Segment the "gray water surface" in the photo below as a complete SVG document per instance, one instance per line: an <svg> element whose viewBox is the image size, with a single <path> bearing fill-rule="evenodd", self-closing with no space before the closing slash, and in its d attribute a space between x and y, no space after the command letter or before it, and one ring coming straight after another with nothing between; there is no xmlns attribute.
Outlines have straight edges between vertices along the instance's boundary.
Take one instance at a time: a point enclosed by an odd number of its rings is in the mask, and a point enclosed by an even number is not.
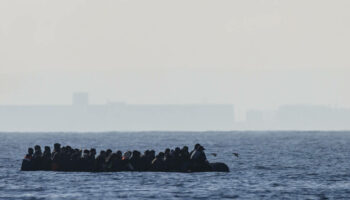
<svg viewBox="0 0 350 200"><path fill-rule="evenodd" d="M132 199L275 199L350 199L350 132L168 132L164 133L158 132L123 133L110 133L0 133L0 199L115 199L119 198ZM195 143L200 143L205 147L208 160L212 162L226 162L232 172L226 173L194 173L136 172L103 173L73 172L48 172L44 171L26 172L19 171L21 162L28 148L38 144L42 146L48 145L52 147L57 142L77 148L96 148L98 152L109 148L113 150L140 150L153 149L157 152L166 148L187 145L192 149ZM232 155L233 151L241 154L238 158ZM218 153L216 158L211 153Z"/></svg>

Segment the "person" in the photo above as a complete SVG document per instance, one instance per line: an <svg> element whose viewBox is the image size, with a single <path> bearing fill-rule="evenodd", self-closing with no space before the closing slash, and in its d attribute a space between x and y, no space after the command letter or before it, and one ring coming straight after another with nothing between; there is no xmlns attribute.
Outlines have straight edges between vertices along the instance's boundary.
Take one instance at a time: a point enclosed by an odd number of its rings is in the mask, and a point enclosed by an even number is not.
<svg viewBox="0 0 350 200"><path fill-rule="evenodd" d="M62 147L60 153L59 165L60 169L58 170L63 171L72 171L73 166L72 166L73 164L71 160L71 147L69 146L64 146L66 147Z"/></svg>
<svg viewBox="0 0 350 200"><path fill-rule="evenodd" d="M105 162L106 166L105 171L109 171L107 172L113 171L113 163L116 159L116 155L115 153L111 153L106 159Z"/></svg>
<svg viewBox="0 0 350 200"><path fill-rule="evenodd" d="M106 167L105 163L106 157L106 152L103 150L101 150L99 155L97 156L96 161L95 167L94 171L100 172L105 170L105 165Z"/></svg>
<svg viewBox="0 0 350 200"><path fill-rule="evenodd" d="M45 146L44 149L44 151L42 156L42 160L43 170L50 170L51 168L51 150L49 146Z"/></svg>
<svg viewBox="0 0 350 200"><path fill-rule="evenodd" d="M164 152L163 160L164 160L163 164L164 164L165 171L171 171L173 164L173 156L172 152L173 150L168 149L170 148L166 148Z"/></svg>
<svg viewBox="0 0 350 200"><path fill-rule="evenodd" d="M190 159L193 160L200 162L204 162L207 161L206 156L204 152L205 148L203 146L199 146L196 151L192 152L194 153L192 154Z"/></svg>
<svg viewBox="0 0 350 200"><path fill-rule="evenodd" d="M146 150L142 156L141 155L140 161L141 165L141 169L139 170L144 171L149 171L150 169L151 163L154 158L152 158L151 152L150 150Z"/></svg>
<svg viewBox="0 0 350 200"><path fill-rule="evenodd" d="M190 153L188 152L188 148L189 147L185 146L181 149L180 155L181 153L181 159L184 161L186 161L190 159Z"/></svg>
<svg viewBox="0 0 350 200"><path fill-rule="evenodd" d="M210 170L210 166L208 161L207 160L206 156L204 152L205 148L203 146L199 146L192 154L190 158L192 165L192 170L195 171L206 171Z"/></svg>
<svg viewBox="0 0 350 200"><path fill-rule="evenodd" d="M91 148L89 152L88 161L89 171L93 171L94 169L95 164L96 160L95 157L96 153L96 149L95 148Z"/></svg>
<svg viewBox="0 0 350 200"><path fill-rule="evenodd" d="M114 171L120 171L122 170L122 166L121 161L122 163L122 152L118 150L117 152L112 154L111 167L110 167L111 169L109 170Z"/></svg>
<svg viewBox="0 0 350 200"><path fill-rule="evenodd" d="M190 153L190 158L194 152L201 146L198 142L197 144L195 144L194 148Z"/></svg>
<svg viewBox="0 0 350 200"><path fill-rule="evenodd" d="M59 143L55 143L54 146L54 151L52 152L51 159L52 161L51 166L51 170L56 171L60 170L61 154L61 145Z"/></svg>
<svg viewBox="0 0 350 200"><path fill-rule="evenodd" d="M121 165L122 171L133 171L134 169L130 162L130 159L132 155L132 152L130 151L126 151L128 152L125 152L122 158Z"/></svg>
<svg viewBox="0 0 350 200"><path fill-rule="evenodd" d="M188 151L188 147L186 146L185 146L181 149L180 154L180 171L185 172L187 172L189 170L190 162L190 155Z"/></svg>
<svg viewBox="0 0 350 200"><path fill-rule="evenodd" d="M181 155L181 149L178 147L176 147L173 153L173 170L176 171L180 171L181 165L182 164L181 161L182 161L180 157Z"/></svg>
<svg viewBox="0 0 350 200"><path fill-rule="evenodd" d="M29 171L33 170L32 164L32 160L34 151L33 148L28 148L28 152L27 153L22 161L21 170L24 171Z"/></svg>
<svg viewBox="0 0 350 200"><path fill-rule="evenodd" d="M162 152L160 152L155 158L152 162L151 165L151 171L165 171L166 169L165 163L164 162L164 158L165 154Z"/></svg>
<svg viewBox="0 0 350 200"><path fill-rule="evenodd" d="M166 148L164 152L164 157L170 156L171 150L168 148Z"/></svg>
<svg viewBox="0 0 350 200"><path fill-rule="evenodd" d="M152 161L155 157L155 150L150 150L150 154L149 155L151 156L149 156L151 160Z"/></svg>
<svg viewBox="0 0 350 200"><path fill-rule="evenodd" d="M112 154L112 150L111 149L107 149L106 153L106 157L108 157Z"/></svg>
<svg viewBox="0 0 350 200"><path fill-rule="evenodd" d="M142 167L141 154L139 151L134 150L132 154L132 157L130 159L130 163L132 166L133 170L137 171L141 171Z"/></svg>
<svg viewBox="0 0 350 200"><path fill-rule="evenodd" d="M155 158L155 150L150 150L148 154L148 156L147 154L145 161L146 159L146 170L149 170L147 171L151 170L152 162Z"/></svg>
<svg viewBox="0 0 350 200"><path fill-rule="evenodd" d="M81 170L84 171L89 171L91 170L91 166L89 164L89 158L90 160L89 156L90 154L89 150L85 149L83 152L83 155L81 159L80 158L80 162Z"/></svg>
<svg viewBox="0 0 350 200"><path fill-rule="evenodd" d="M32 160L33 170L40 170L44 169L42 167L42 154L41 147L39 145L35 145L34 150L34 152Z"/></svg>
<svg viewBox="0 0 350 200"><path fill-rule="evenodd" d="M80 162L82 155L82 151L79 149L72 149L72 152L70 158L71 168L70 166L70 171L80 171L81 169Z"/></svg>
<svg viewBox="0 0 350 200"><path fill-rule="evenodd" d="M96 153L96 149L95 148L91 148L90 151L90 156L89 154L90 159L96 160L95 159Z"/></svg>
<svg viewBox="0 0 350 200"><path fill-rule="evenodd" d="M39 145L35 145L34 150L33 158L34 157L42 157L42 153L41 148Z"/></svg>

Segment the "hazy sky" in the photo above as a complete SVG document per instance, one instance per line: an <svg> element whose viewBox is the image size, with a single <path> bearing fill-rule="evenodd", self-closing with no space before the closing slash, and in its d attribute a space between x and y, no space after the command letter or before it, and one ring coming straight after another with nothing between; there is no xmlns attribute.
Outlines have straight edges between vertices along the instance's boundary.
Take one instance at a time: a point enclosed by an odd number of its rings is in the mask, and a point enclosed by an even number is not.
<svg viewBox="0 0 350 200"><path fill-rule="evenodd" d="M269 0L178 0L174 1L162 0L135 1L121 0L55 0L0 0L0 104L68 104L71 100L71 93L77 91L86 91L90 93L92 103L103 103L107 101L122 101L132 103L233 103L238 109L257 108L263 109L275 107L282 104L320 104L350 107L349 81L350 73L350 0L291 0L287 1Z"/></svg>

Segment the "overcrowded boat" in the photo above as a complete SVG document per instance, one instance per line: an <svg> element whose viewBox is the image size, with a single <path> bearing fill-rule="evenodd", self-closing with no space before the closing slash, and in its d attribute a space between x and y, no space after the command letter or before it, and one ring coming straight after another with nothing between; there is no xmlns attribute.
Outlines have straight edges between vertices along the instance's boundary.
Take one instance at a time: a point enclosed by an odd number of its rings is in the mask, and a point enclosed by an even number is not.
<svg viewBox="0 0 350 200"><path fill-rule="evenodd" d="M213 164L209 162L204 151L205 149L202 145L198 144L195 145L193 150L189 152L187 145L181 148L177 147L173 149L168 148L163 152L156 153L154 150L147 150L142 153L136 150L123 152L118 150L114 152L110 149L100 151L99 155L96 156L96 149L92 148L83 150L70 147L72 146L62 146L58 143L54 143L54 148L52 152L50 146L45 146L43 153L39 145L29 149L22 162L21 171L34 171L39 170L73 172L109 172L132 171L174 172L210 172L214 171L223 172L229 172L229 168L226 164L217 162Z"/></svg>

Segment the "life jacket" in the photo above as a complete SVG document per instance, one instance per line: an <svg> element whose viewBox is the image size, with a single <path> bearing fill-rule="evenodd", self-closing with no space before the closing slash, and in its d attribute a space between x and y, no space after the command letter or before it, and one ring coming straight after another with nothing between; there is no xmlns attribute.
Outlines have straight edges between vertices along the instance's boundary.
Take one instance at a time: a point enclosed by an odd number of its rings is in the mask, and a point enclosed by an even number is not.
<svg viewBox="0 0 350 200"><path fill-rule="evenodd" d="M29 161L33 158L32 155L26 154L26 157L25 155L24 159Z"/></svg>

